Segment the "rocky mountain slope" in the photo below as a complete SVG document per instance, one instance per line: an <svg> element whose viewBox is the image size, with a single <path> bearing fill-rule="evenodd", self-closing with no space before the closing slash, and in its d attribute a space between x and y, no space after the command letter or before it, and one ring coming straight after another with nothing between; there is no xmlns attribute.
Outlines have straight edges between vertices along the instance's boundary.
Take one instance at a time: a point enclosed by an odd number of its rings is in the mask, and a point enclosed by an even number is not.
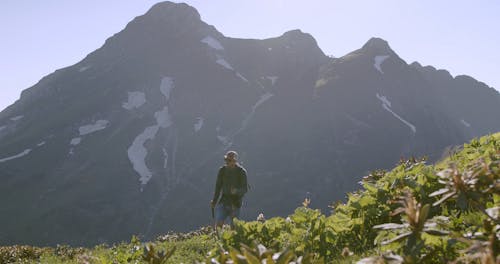
<svg viewBox="0 0 500 264"><path fill-rule="evenodd" d="M248 169L251 189L244 204L243 218L253 218L261 211L271 216L288 214L308 195L320 209L344 197L371 168L391 168L400 157L429 154L434 161L444 154L444 149L474 137L500 130L500 95L492 88L467 76L452 77L448 72L416 63L408 64L393 51L385 40L372 38L360 49L339 58L326 57L312 36L295 29L278 37L264 40L229 38L201 20L197 11L188 5L165 2L155 5L145 14L134 19L124 29L107 40L104 45L76 64L56 71L22 93L21 98L0 113L0 172L3 182L0 186L0 223L0 244L26 243L40 245L60 243L91 244L129 239L132 234L141 234L147 238L168 230L186 231L210 222L209 202L223 154L230 149L238 150L243 165Z"/></svg>

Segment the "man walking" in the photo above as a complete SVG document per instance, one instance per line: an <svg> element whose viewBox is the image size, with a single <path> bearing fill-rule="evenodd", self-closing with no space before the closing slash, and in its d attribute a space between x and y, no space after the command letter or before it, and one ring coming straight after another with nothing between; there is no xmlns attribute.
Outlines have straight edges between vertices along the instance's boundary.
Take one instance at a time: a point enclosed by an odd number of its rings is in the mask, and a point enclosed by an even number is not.
<svg viewBox="0 0 500 264"><path fill-rule="evenodd" d="M238 218L243 197L247 191L247 179L246 170L237 162L238 154L234 151L228 151L224 157L226 164L219 169L217 177L214 195L210 203L213 211L215 207L215 215L216 227L222 227L225 220L229 217L228 223L233 227L233 218ZM222 196L219 199L222 192Z"/></svg>

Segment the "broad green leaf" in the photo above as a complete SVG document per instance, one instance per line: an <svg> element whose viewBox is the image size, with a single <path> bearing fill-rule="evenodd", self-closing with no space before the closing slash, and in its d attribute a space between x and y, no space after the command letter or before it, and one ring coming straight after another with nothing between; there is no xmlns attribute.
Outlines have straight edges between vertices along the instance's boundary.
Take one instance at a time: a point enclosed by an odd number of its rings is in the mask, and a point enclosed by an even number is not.
<svg viewBox="0 0 500 264"><path fill-rule="evenodd" d="M374 229L390 230L399 229L407 228L410 225L406 224L401 224L391 223L387 223L385 224L384 224L373 226Z"/></svg>
<svg viewBox="0 0 500 264"><path fill-rule="evenodd" d="M260 259L259 261L258 257L257 257L247 250L242 250L244 251L243 254L244 255L246 259L248 264L261 264Z"/></svg>
<svg viewBox="0 0 500 264"><path fill-rule="evenodd" d="M451 191L447 188L441 188L443 189L439 189L439 190L432 193L427 196L431 197L438 196L448 192Z"/></svg>
<svg viewBox="0 0 500 264"><path fill-rule="evenodd" d="M276 264L286 264L290 263L293 259L294 257L294 253L291 251L287 249L283 252L282 252L276 262Z"/></svg>
<svg viewBox="0 0 500 264"><path fill-rule="evenodd" d="M384 241L380 244L385 245L395 242L397 242L405 238L410 236L411 234L412 236L412 232L408 232L401 234L391 239Z"/></svg>
<svg viewBox="0 0 500 264"><path fill-rule="evenodd" d="M374 197L367 195L365 195L360 198L359 203L361 206L362 207L366 207L371 205L376 204L376 199Z"/></svg>
<svg viewBox="0 0 500 264"><path fill-rule="evenodd" d="M425 229L424 232L431 235L436 236L444 236L449 235L450 232L442 230L432 229Z"/></svg>
<svg viewBox="0 0 500 264"><path fill-rule="evenodd" d="M429 204L425 204L420 210L419 219L418 219L420 226L423 226L424 224L427 219L430 207L430 205Z"/></svg>

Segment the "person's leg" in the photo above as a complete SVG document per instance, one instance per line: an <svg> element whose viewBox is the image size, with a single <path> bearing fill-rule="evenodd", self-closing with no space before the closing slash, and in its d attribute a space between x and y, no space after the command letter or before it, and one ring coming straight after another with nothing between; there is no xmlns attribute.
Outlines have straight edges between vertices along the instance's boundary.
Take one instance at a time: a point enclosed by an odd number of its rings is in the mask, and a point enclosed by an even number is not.
<svg viewBox="0 0 500 264"><path fill-rule="evenodd" d="M238 220L240 213L240 208L238 207L233 207L232 206L231 211L229 215L229 223L232 229L233 228L234 228L233 218L237 218Z"/></svg>
<svg viewBox="0 0 500 264"><path fill-rule="evenodd" d="M224 205L222 204L217 204L216 208L215 209L215 222L216 228L221 228L223 225L225 220L228 216L228 213Z"/></svg>

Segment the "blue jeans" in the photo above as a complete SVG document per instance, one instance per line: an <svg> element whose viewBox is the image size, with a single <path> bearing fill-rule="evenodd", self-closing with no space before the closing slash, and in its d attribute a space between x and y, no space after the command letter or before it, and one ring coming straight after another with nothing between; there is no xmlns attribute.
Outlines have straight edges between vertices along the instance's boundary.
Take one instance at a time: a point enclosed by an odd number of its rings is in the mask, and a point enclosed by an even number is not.
<svg viewBox="0 0 500 264"><path fill-rule="evenodd" d="M232 207L231 205L225 205L221 203L218 203L215 209L215 220L218 222L224 222L229 216L229 219L228 224L232 225L233 223L233 219L234 217L238 218L240 213L240 208L236 207Z"/></svg>

